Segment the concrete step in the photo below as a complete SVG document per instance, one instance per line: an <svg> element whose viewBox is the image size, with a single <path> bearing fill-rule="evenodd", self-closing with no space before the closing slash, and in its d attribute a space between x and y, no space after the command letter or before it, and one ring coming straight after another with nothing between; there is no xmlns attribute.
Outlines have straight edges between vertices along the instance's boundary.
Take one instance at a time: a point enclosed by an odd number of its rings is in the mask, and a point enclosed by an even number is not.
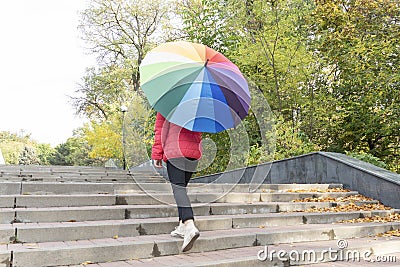
<svg viewBox="0 0 400 267"><path fill-rule="evenodd" d="M21 183L11 182L0 181L0 196L20 194L21 190Z"/></svg>
<svg viewBox="0 0 400 267"><path fill-rule="evenodd" d="M116 169L101 167L79 166L45 166L23 165L0 165L0 173L8 173L6 172L15 173L19 173L23 172L30 173L38 172L47 173L58 173L56 172L63 173L97 173L120 174L145 173L149 173L158 174L155 170L150 171L148 170L145 171L141 170L130 171L128 170Z"/></svg>
<svg viewBox="0 0 400 267"><path fill-rule="evenodd" d="M58 222L98 220L115 220L139 218L157 218L173 217L177 216L177 210L176 205L116 205L112 206L91 206L69 207L24 208L0 208L0 218L4 222L7 217L7 224L14 220L17 222ZM305 203L295 202L291 203L285 202L265 202L263 203L254 203L250 204L236 203L196 203L192 205L195 216L216 215L249 214L253 214L296 211L303 210L314 207L331 207L336 204L324 202L318 203ZM11 216L13 220L9 220Z"/></svg>
<svg viewBox="0 0 400 267"><path fill-rule="evenodd" d="M163 178L160 174L142 173L125 173L127 174L119 173L109 173L105 172L93 173L86 173L78 172L74 173L66 172L46 172L48 173L40 172L17 172L15 173L2 173L0 174L2 178L9 177L30 177L55 178L59 177L70 178L81 178L79 177L93 178L106 177L121 178L128 177L126 178L135 177L140 177L159 178Z"/></svg>
<svg viewBox="0 0 400 267"><path fill-rule="evenodd" d="M187 190L190 193L255 193L248 190L250 189L249 185L243 184L199 184L189 183ZM159 184L139 183L131 188L127 185L125 185L125 188L118 188L118 185L116 186L115 191L116 194L135 194L139 192L144 192L148 193L155 192L172 192L171 186L168 181L167 184L163 183ZM306 184L300 184L296 186L292 184L263 184L254 192L258 193L262 192L265 193L284 192L296 188L304 190L310 190L314 188L310 185ZM329 184L315 184L315 188L322 190L330 188L342 188L342 184L327 185Z"/></svg>
<svg viewBox="0 0 400 267"><path fill-rule="evenodd" d="M109 175L99 175L95 176L81 175L27 175L26 176L22 175L6 175L0 176L1 181L26 182L32 181L35 182L64 182L87 181L98 181L100 182L104 180L117 181L130 181L132 182L140 180L154 180L165 181L164 177L156 176L133 176L129 175L125 176Z"/></svg>
<svg viewBox="0 0 400 267"><path fill-rule="evenodd" d="M0 196L0 207L5 208L12 208L16 207L19 208L42 207L68 207L91 206L111 206L116 204L117 196L113 195L103 195L97 194L93 195L91 194L85 195L80 195L18 195Z"/></svg>
<svg viewBox="0 0 400 267"><path fill-rule="evenodd" d="M124 183L129 184L134 182L135 183L167 183L167 181L163 179L152 179L154 178L149 179L145 178L141 179L135 179L131 178L123 179L119 178L119 179L110 178L106 177L106 178L93 179L79 178L75 179L55 178L49 178L51 179L43 178L11 178L5 179L2 181L13 182L35 182L52 183L56 182L61 183L71 182L78 183Z"/></svg>
<svg viewBox="0 0 400 267"><path fill-rule="evenodd" d="M28 223L0 224L0 243L21 242L25 243L40 242L49 242L75 240L108 238L116 236L123 237L146 235L168 234L174 229L177 224L178 219L174 216L169 218L134 219L118 220L94 221L47 223ZM335 223L341 220L348 220L363 217L371 217L374 212L340 212L336 213L325 214L317 213L299 213L265 214L227 215L197 216L196 220L196 224L199 230L204 231L221 230L245 228L261 228L273 226L284 226L306 224L328 224Z"/></svg>
<svg viewBox="0 0 400 267"><path fill-rule="evenodd" d="M358 194L358 192L353 191L349 192L327 193L250 193L238 193L234 192L228 193L198 193L189 191L188 197L192 203L207 203L211 202L230 203L238 203L242 202L246 203L265 202L290 202L297 199L309 198L328 197L336 198L349 196ZM166 203L173 204L175 201L171 193L167 194L155 193L150 193L146 194L122 194L117 196L117 203L122 204L155 204ZM373 201L373 203L377 203L377 201Z"/></svg>
<svg viewBox="0 0 400 267"><path fill-rule="evenodd" d="M21 173L4 173L0 176L2 179L11 178L35 178L50 179L48 180L54 179L63 178L67 180L70 179L89 179L87 180L96 179L106 178L115 179L122 179L143 178L164 179L161 175L147 174L124 174L126 175L120 174L114 174L102 173L94 174L72 173L45 173L39 172L37 173L25 173L27 174Z"/></svg>
<svg viewBox="0 0 400 267"><path fill-rule="evenodd" d="M0 195L0 208L27 207L61 207L84 206L96 206L121 205L140 205L163 204L175 204L175 200L172 193L166 193L152 192L147 194L143 193L115 195L113 194L93 194L61 195L62 194L52 195ZM358 192L351 192L325 193L234 193L201 193L189 192L189 198L192 203L208 203L212 202L227 203L244 203L267 202L290 202L297 199L325 197L336 198L356 195ZM378 203L377 201L369 201L368 203ZM363 204L368 202L364 201Z"/></svg>
<svg viewBox="0 0 400 267"><path fill-rule="evenodd" d="M21 222L60 222L98 220L114 220L144 218L160 218L173 217L177 216L177 210L176 205L169 205L122 205L100 206L59 207L23 208L0 208L0 223ZM334 207L340 205L344 205L347 203L311 202L259 202L257 203L193 203L193 211L195 216L216 215L253 214L258 214L301 211L313 208L323 208Z"/></svg>
<svg viewBox="0 0 400 267"><path fill-rule="evenodd" d="M154 174L146 173L145 174L139 173L134 174L128 173L118 173L96 172L87 173L81 172L62 172L64 171L56 172L52 172L32 171L24 172L26 171L21 171L19 172L4 172L0 173L1 177L50 177L48 178L55 177L67 177L65 178L71 177L71 178L84 176L87 177L103 177L107 176L114 177L131 177L135 175L146 177L161 177L161 176L155 173Z"/></svg>
<svg viewBox="0 0 400 267"><path fill-rule="evenodd" d="M205 252L191 253L132 260L102 263L87 264L86 267L129 267L134 266L145 267L164 266L199 267L209 266L220 267L232 267L253 266L258 267L271 266L296 266L301 261L296 261L297 257L300 259L303 257L312 259L306 263L302 262L302 266L306 265L312 267L355 266L398 266L400 259L400 252L396 252L400 246L400 238L395 239L371 238L365 238L351 239L347 240L349 247L347 250L339 250L337 246L337 240L311 242L295 244L285 244L265 246L255 246ZM329 255L321 252L325 250L329 251L330 247L333 252L331 257L338 257L342 255L345 260L341 262L328 262L309 264L323 258L329 261ZM372 253L368 258L351 258L352 255L360 255ZM269 250L271 257L264 260L264 256L263 252ZM372 260L386 259L386 262L372 262ZM278 256L278 251L281 251L287 255ZM78 267L78 265L72 265L64 267ZM290 261L290 255L294 260ZM259 259L258 253L262 256Z"/></svg>
<svg viewBox="0 0 400 267"><path fill-rule="evenodd" d="M172 192L171 185L165 182L159 183L139 183L133 182L129 183L93 182L94 183L86 182L13 182L2 181L4 182L0 182L0 195L21 194L25 195L28 194L85 194L92 193L125 194L141 192ZM249 185L243 184L195 184L189 183L188 192L199 192L203 193L218 192L249 192ZM286 192L286 190L295 189L301 189L305 190L310 189L317 189L340 188L343 186L339 184L263 184L258 188L257 192Z"/></svg>
<svg viewBox="0 0 400 267"><path fill-rule="evenodd" d="M0 253L12 252L13 267L20 266L50 266L79 264L87 261L96 262L118 261L136 258L147 258L179 254L183 239L173 238L167 235L149 235L121 238L115 238L75 241L19 244L12 244L0 246ZM400 223L390 223L386 224L368 223L368 224L314 225L306 225L269 227L265 229L260 228L221 230L203 232L190 252L204 252L243 247L262 246L274 244L322 241L340 239L360 238L370 236L393 229L400 229Z"/></svg>

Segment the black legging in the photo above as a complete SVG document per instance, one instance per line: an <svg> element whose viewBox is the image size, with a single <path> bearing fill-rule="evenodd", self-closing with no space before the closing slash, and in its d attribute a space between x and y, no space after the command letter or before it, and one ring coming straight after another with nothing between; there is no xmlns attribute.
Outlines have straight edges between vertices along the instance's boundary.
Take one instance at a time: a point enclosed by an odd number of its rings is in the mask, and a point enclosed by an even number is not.
<svg viewBox="0 0 400 267"><path fill-rule="evenodd" d="M167 170L169 179L172 187L175 200L178 207L179 220L183 222L190 219L194 220L193 212L190 201L188 197L186 188L189 182L191 177L197 166L198 161L194 159L190 158L174 158L167 161Z"/></svg>

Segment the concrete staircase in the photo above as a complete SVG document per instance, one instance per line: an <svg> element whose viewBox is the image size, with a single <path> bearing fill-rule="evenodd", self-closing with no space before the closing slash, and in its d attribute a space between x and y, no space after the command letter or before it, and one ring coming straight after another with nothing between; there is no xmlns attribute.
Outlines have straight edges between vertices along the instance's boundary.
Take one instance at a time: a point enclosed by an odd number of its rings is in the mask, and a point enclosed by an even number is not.
<svg viewBox="0 0 400 267"><path fill-rule="evenodd" d="M129 183L135 182L138 183L161 183L166 182L164 178L161 175L154 171L147 171L132 172L128 170L124 170L108 168L98 167L72 166L42 166L30 165L26 166L10 165L0 165L0 181L21 182L81 182L106 183L110 182Z"/></svg>
<svg viewBox="0 0 400 267"><path fill-rule="evenodd" d="M384 256L397 266L400 261L400 237L376 237L380 233L400 229L400 222L342 223L338 221L399 213L394 209L382 210L330 212L303 212L308 209L346 206L347 202L336 201L326 202L296 202L300 199L328 197L334 199L357 195L356 191L332 190L327 189L342 188L342 184L264 184L255 192L249 193L247 184L190 184L188 191L194 209L197 225L202 234L189 253L180 253L182 239L170 237L170 233L177 224L177 213L170 186L162 177L150 172L136 173L100 168L66 167L40 167L0 166L0 267L83 266L285 266L305 265L328 266L348 251L351 259L340 264L374 266L362 258L357 260L358 253L374 260L378 256ZM359 200L354 205L377 204L377 200ZM303 258L295 255L312 250ZM326 251L335 251L332 256ZM387 263L382 266L392 266Z"/></svg>

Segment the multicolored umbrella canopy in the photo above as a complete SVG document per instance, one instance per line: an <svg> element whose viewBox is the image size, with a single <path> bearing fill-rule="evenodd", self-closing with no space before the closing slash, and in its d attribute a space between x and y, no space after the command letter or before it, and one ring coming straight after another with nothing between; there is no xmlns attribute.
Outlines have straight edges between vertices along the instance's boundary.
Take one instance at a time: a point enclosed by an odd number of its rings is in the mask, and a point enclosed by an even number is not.
<svg viewBox="0 0 400 267"><path fill-rule="evenodd" d="M250 104L250 95L247 82L237 67L222 54L204 45L182 41L162 44L147 53L140 66L140 80L141 86L151 106L165 117L169 121L192 131L216 133L237 126L243 118L247 116Z"/></svg>

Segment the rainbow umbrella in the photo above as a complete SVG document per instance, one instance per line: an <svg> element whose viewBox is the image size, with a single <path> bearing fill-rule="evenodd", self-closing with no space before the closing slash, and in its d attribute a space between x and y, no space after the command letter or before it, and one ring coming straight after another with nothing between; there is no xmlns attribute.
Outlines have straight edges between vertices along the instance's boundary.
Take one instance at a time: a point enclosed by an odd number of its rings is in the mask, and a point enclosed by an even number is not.
<svg viewBox="0 0 400 267"><path fill-rule="evenodd" d="M250 95L247 83L237 66L220 53L204 45L182 41L162 44L147 53L140 66L140 80L141 86L151 106L160 113L169 121L192 131L215 133L235 127L247 116L250 104Z"/></svg>

